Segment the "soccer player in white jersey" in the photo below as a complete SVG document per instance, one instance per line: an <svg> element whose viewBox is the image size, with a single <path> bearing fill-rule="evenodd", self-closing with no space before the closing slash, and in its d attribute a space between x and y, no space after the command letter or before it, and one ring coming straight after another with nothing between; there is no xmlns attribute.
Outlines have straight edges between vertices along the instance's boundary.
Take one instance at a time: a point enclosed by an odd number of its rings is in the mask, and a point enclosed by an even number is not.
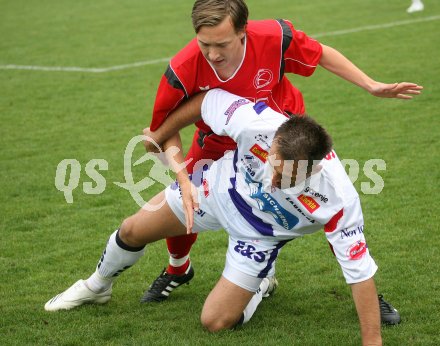
<svg viewBox="0 0 440 346"><path fill-rule="evenodd" d="M274 274L276 259L282 247L291 240L323 229L347 282L350 286L358 314L363 344L381 345L379 304L373 277L377 267L369 252L365 238L362 212L358 195L332 147L331 139L324 129L308 116L289 118L274 111L263 103L255 103L216 88L208 92L197 95L169 116L185 116L193 122L201 118L218 135L231 137L237 144L237 148L207 168L205 162L199 164L200 171L192 175L192 183L184 169L177 172L178 181L157 195L134 215L124 220L120 228L112 234L94 273L86 280L80 280L65 291L48 301L44 307L48 311L70 309L85 303L104 303L110 300L113 282L117 276L136 262L144 253L145 245L165 237L185 234L189 230L195 232L224 228L230 234L224 270L218 282L205 301L201 316L202 324L212 333L249 321L263 297L272 293L277 284ZM165 150L175 145L181 148L179 135L175 135L163 145ZM174 156L174 167L183 162L182 150ZM154 205L162 205L162 208L150 208ZM173 290L171 282L168 292ZM197 198L193 195L196 188Z"/></svg>

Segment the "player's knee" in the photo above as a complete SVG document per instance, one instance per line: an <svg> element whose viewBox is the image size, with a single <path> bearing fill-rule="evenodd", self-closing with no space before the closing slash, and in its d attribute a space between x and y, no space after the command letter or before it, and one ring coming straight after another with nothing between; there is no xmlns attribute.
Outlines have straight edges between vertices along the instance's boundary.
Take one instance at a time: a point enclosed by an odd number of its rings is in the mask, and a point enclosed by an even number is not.
<svg viewBox="0 0 440 346"><path fill-rule="evenodd" d="M131 216L127 218L122 222L119 232L119 236L122 241L127 245L136 247L145 245L145 241L142 239L141 235L136 226L136 221L134 217L135 216Z"/></svg>
<svg viewBox="0 0 440 346"><path fill-rule="evenodd" d="M230 329L236 326L237 322L237 318L233 318L232 316L221 316L210 314L210 315L202 313L201 318L201 322L204 328L205 328L210 332L216 332L227 329Z"/></svg>

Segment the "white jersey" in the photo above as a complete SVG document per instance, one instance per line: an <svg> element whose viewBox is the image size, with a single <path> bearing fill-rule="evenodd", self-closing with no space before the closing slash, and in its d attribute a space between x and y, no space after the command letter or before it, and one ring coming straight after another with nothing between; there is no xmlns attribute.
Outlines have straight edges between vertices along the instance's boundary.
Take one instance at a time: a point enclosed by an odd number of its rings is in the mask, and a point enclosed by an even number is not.
<svg viewBox="0 0 440 346"><path fill-rule="evenodd" d="M218 135L231 137L237 144L237 149L213 164L194 184L200 185L201 196L199 200L202 213L195 216L195 222L201 221L198 230L205 228L216 229L215 225L210 223L205 211L221 224L230 234L230 244L228 252L229 262L240 260L238 269L251 275L262 277L270 273L270 265L275 259L281 247L289 240L324 229L325 234L342 268L347 284L366 280L375 274L377 267L369 253L363 232L364 222L358 195L334 150L319 163L321 170L293 188L281 189L270 186L272 170L267 161L268 154L275 132L282 123L288 120L285 116L274 111L263 103L254 104L247 100L218 89L207 92L202 105L202 119ZM261 271L248 271L249 264L246 260L263 261L263 252L268 257L266 265ZM275 244L269 252L255 251L259 244ZM250 248L255 255L250 256L250 250L239 250L244 247ZM246 258L242 261L237 252Z"/></svg>

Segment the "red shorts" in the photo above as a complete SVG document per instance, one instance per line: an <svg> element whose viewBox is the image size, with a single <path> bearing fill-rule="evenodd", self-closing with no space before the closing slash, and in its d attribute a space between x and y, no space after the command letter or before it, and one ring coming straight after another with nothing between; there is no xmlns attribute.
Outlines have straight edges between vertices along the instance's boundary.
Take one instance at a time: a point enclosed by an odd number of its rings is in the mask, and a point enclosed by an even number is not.
<svg viewBox="0 0 440 346"><path fill-rule="evenodd" d="M196 169L202 168L204 164L220 159L224 155L225 151L234 150L236 149L236 144L230 137L217 135L212 132L205 133L203 130L197 129L194 135L192 144L186 156L185 160L190 158L194 159L187 166L188 173L193 173L194 166Z"/></svg>

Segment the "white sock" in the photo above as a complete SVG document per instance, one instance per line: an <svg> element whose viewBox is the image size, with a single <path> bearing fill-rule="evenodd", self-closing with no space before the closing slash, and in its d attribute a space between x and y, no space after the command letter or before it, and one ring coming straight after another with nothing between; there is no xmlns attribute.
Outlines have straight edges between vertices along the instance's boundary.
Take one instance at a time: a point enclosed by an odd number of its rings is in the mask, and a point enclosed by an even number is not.
<svg viewBox="0 0 440 346"><path fill-rule="evenodd" d="M171 256L169 258L169 264L174 267L180 267L184 265L187 261L189 258L189 254L181 258L176 259Z"/></svg>
<svg viewBox="0 0 440 346"><path fill-rule="evenodd" d="M117 276L137 262L137 260L145 253L145 247L134 248L124 244L118 235L118 229L110 237L107 243L107 245L103 253L94 273L86 280L86 285L93 291L97 293L104 291L110 287Z"/></svg>
<svg viewBox="0 0 440 346"><path fill-rule="evenodd" d="M110 278L105 278L99 275L98 271L96 270L86 281L85 283L88 288L92 291L96 293L100 293L105 291L110 288L114 279Z"/></svg>
<svg viewBox="0 0 440 346"><path fill-rule="evenodd" d="M247 323L251 318L255 312L258 306L261 302L264 294L267 290L269 286L269 280L267 279L263 279L260 284L259 288L250 301L246 307L243 312L243 317L242 324Z"/></svg>

